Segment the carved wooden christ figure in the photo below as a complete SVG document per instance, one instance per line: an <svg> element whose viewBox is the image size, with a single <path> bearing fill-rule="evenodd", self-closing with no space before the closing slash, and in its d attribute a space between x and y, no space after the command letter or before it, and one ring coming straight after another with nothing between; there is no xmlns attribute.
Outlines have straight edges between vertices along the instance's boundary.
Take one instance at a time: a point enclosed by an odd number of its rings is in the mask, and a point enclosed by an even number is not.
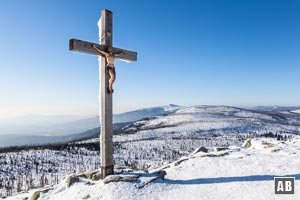
<svg viewBox="0 0 300 200"><path fill-rule="evenodd" d="M113 87L113 83L115 82L116 78L116 72L114 64L115 60L115 58L119 57L120 55L125 53L126 52L122 51L119 53L113 53L113 48L109 46L107 49L107 52L99 50L96 46L97 45L93 45L93 47L100 55L105 56L107 63L105 72L109 74L109 85L107 89L107 93L110 94L111 94L114 92Z"/></svg>

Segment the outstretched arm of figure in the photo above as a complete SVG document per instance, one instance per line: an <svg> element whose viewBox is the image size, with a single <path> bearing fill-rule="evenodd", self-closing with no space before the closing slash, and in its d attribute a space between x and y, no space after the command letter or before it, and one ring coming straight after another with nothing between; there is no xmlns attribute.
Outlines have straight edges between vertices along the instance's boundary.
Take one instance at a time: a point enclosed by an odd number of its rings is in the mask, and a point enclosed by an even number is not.
<svg viewBox="0 0 300 200"><path fill-rule="evenodd" d="M109 54L105 52L100 50L96 47L96 45L91 46L100 54L104 56L107 56Z"/></svg>
<svg viewBox="0 0 300 200"><path fill-rule="evenodd" d="M115 57L119 57L121 54L125 54L125 51L121 51L117 53L116 52Z"/></svg>

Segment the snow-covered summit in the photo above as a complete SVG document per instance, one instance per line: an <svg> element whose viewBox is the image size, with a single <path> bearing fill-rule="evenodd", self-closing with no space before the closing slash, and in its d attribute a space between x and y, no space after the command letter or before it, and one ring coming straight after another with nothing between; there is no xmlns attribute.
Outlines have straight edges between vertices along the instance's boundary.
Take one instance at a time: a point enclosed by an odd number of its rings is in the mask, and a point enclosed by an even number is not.
<svg viewBox="0 0 300 200"><path fill-rule="evenodd" d="M168 104L170 105L163 106L163 107L166 112L170 112L175 111L183 107L178 105L172 104Z"/></svg>
<svg viewBox="0 0 300 200"><path fill-rule="evenodd" d="M136 137L140 139L145 136L158 137L177 137L178 135L197 136L210 133L217 134L224 134L228 133L232 134L237 133L250 133L248 132L265 133L267 131L276 133L277 132L294 133L299 134L300 126L300 116L293 113L279 112L268 112L248 110L234 107L222 106L195 106L191 107L182 107L175 110L176 111L165 115L156 116L136 121L123 129L124 132L137 133L129 137Z"/></svg>
<svg viewBox="0 0 300 200"><path fill-rule="evenodd" d="M300 114L300 110L294 110L291 112Z"/></svg>
<svg viewBox="0 0 300 200"><path fill-rule="evenodd" d="M255 200L266 199L300 199L300 174L299 170L300 162L299 158L300 152L300 136L285 142L262 138L250 140L251 146L247 148L231 146L227 149L222 149L221 151L201 152L195 152L189 156L184 157L177 161L163 167L166 173L164 180L158 179L141 187L147 180L151 179L151 174L138 171L124 174L128 175L132 174L141 176L135 182L113 182L106 184L102 181L93 181L84 179L68 188L67 189L65 181L56 186L50 191L40 195L39 200L55 200L59 199L70 200L84 199L99 200L129 200L186 200L211 199L215 200L232 199ZM274 195L274 184L273 179L277 176L288 176L296 178L295 189L295 195ZM30 196L33 191L30 193L16 196L8 199L19 199Z"/></svg>
<svg viewBox="0 0 300 200"><path fill-rule="evenodd" d="M131 122L142 119L142 118L151 117L153 116L167 114L183 107L174 104L170 104L168 105L157 107L145 108L131 111L120 114L115 114L114 117L114 123L127 122Z"/></svg>

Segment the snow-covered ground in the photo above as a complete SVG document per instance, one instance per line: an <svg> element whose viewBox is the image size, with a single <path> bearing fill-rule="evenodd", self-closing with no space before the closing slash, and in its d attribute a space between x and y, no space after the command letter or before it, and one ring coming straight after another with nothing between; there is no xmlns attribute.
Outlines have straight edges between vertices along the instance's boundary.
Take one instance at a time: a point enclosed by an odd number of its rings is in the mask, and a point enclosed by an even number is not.
<svg viewBox="0 0 300 200"><path fill-rule="evenodd" d="M202 145L211 151L213 146L226 147L234 145L240 146L246 138L250 138L263 136L268 137L273 137L283 140L291 138L300 132L300 115L286 111L252 111L239 108L224 106L204 106L182 107L171 106L162 108L170 112L162 115L154 116L139 120L130 124L119 131L113 136L114 146L114 161L116 165L129 167L142 170L149 168L154 168L176 160L183 156L186 156ZM21 151L4 152L0 154L0 197L13 195L20 192L33 188L56 183L63 176L70 173L79 172L95 169L100 166L99 155L99 138L95 139L90 139L54 147L43 147L37 150L33 150L29 149Z"/></svg>
<svg viewBox="0 0 300 200"><path fill-rule="evenodd" d="M63 182L47 193L41 195L40 200L56 200L60 199L69 200L85 199L98 200L161 200L193 200L204 199L221 200L228 199L232 200L239 199L247 200L276 199L292 200L300 199L300 137L296 137L285 142L273 139L257 138L251 140L251 148L245 148L232 146L225 150L221 151L214 151L206 153L200 152L188 156L186 160L177 165L171 165L165 169L167 174L164 180L159 179L141 188L137 188L151 175L143 172L132 172L132 174L138 173L142 176L135 182L113 182L105 185L102 180L93 182L95 184L88 184L84 181L76 183L69 188L62 187L65 183ZM290 176L296 178L295 187L295 194L291 195L275 195L273 178L277 176ZM30 196L30 193L7 198L11 200L15 200Z"/></svg>
<svg viewBox="0 0 300 200"><path fill-rule="evenodd" d="M140 120L133 123L122 129L126 133L137 133L130 136L133 139L138 140L149 137L154 138L169 137L169 138L181 136L196 137L200 135L210 134L245 133L264 133L267 131L275 133L285 132L286 133L300 133L300 116L296 114L285 111L271 112L255 111L232 107L224 106L195 106L191 107L183 108L177 110L177 111L167 115L162 115ZM126 137L125 140L129 137Z"/></svg>
<svg viewBox="0 0 300 200"><path fill-rule="evenodd" d="M291 112L296 113L300 114L300 110L295 110Z"/></svg>
<svg viewBox="0 0 300 200"><path fill-rule="evenodd" d="M45 185L50 185L58 183L63 175L72 173L85 171L89 170L93 170L100 165L99 152L92 149L88 149L88 147L73 147L69 146L58 150L42 149L12 152L4 153L0 153L0 198L12 195L35 188L42 187Z"/></svg>
<svg viewBox="0 0 300 200"><path fill-rule="evenodd" d="M137 164L134 165L140 168L144 168L148 165L161 165L163 162L172 160L191 152L200 145L205 147L218 146L239 145L245 138L254 137L257 135L266 134L281 135L288 138L292 134L300 134L300 115L283 111L274 112L272 111L254 111L234 107L222 106L193 106L189 107L180 108L171 113L152 117L139 120L123 128L120 134L114 136L113 141L119 144L119 148L114 156L123 163L124 160L136 160Z"/></svg>

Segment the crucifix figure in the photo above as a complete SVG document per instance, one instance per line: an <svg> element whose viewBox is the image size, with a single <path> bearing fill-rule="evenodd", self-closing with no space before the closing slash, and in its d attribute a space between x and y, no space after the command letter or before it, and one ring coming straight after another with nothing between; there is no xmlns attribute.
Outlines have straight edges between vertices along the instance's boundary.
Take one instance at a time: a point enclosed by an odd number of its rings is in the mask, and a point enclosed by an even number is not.
<svg viewBox="0 0 300 200"><path fill-rule="evenodd" d="M113 128L112 112L113 108L112 99L113 88L112 87L116 77L115 72L115 68L114 63L116 58L129 62L137 60L137 53L130 51L117 48L112 46L112 12L108 10L101 10L101 17L98 24L100 32L100 44L92 43L80 40L74 39L69 40L69 50L76 51L84 53L92 54L101 56L101 62L99 63L100 85L100 109L99 114L101 129L100 145L101 157L101 169L102 179L109 175L113 174L113 151L112 132L113 134L112 126Z"/></svg>
<svg viewBox="0 0 300 200"><path fill-rule="evenodd" d="M107 93L110 94L114 91L112 87L114 82L115 82L116 76L116 72L114 64L115 60L115 58L119 57L120 55L125 53L126 52L122 51L119 53L113 53L112 49L113 48L109 46L107 49L107 52L99 50L94 44L93 46L100 55L105 56L107 64L106 67L106 73L107 71L110 77L109 80L109 85L107 89Z"/></svg>

